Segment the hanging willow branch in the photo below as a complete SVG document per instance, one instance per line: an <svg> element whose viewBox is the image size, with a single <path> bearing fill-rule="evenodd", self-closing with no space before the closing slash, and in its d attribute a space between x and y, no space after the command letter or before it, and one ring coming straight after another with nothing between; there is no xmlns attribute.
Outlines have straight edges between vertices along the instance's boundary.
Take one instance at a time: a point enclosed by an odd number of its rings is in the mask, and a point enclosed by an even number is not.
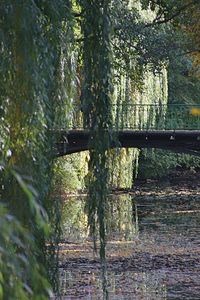
<svg viewBox="0 0 200 300"><path fill-rule="evenodd" d="M107 151L110 142L109 129L111 125L111 96L112 92L111 73L111 51L110 42L111 28L109 16L109 1L97 1L81 1L82 13L84 17L84 21L82 25L82 29L84 37L83 55L84 67L84 76L83 99L82 105L85 119L84 118L85 127L91 129L91 145L94 150L90 152L89 173L90 181L88 202L89 224L95 242L97 234L97 227L99 231L100 241L100 254L102 261L105 261L105 246L106 242L105 221L105 213L107 197L108 170L107 165Z"/></svg>

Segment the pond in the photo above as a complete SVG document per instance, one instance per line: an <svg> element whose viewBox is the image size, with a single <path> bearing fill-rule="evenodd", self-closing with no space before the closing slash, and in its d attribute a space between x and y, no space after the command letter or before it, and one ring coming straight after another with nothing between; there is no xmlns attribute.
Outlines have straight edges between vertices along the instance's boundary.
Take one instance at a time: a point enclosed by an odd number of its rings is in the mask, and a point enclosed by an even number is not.
<svg viewBox="0 0 200 300"><path fill-rule="evenodd" d="M200 190L188 189L178 189L169 187L150 191L147 189L137 189L133 192L112 195L110 198L108 212L110 217L107 226L108 237L107 250L107 284L109 299L127 299L145 300L174 299L200 299L200 194ZM102 278L99 258L93 251L93 244L88 233L85 203L86 197L70 197L65 201L63 211L63 238L60 248L60 267L61 291L64 299L103 299L102 292Z"/></svg>

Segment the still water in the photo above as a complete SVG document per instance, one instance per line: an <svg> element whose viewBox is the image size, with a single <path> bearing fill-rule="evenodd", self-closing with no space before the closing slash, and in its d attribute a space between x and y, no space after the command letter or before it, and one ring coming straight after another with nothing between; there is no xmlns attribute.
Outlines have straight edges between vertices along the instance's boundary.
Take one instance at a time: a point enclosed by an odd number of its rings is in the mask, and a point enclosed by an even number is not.
<svg viewBox="0 0 200 300"><path fill-rule="evenodd" d="M142 300L181 299L200 299L200 197L200 191L186 190L173 191L169 188L155 191L137 191L133 194L111 195L108 209L109 219L107 226L108 239L107 248L107 285L110 299ZM103 299L100 265L98 255L94 254L92 244L87 227L87 221L85 203L85 197L70 197L64 202L63 227L63 243L61 244L60 265L61 291L64 299Z"/></svg>

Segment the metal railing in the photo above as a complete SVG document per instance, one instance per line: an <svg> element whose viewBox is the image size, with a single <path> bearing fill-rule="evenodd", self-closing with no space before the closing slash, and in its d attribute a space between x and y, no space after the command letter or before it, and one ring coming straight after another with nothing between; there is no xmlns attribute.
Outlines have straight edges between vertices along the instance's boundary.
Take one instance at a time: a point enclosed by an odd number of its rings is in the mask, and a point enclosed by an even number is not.
<svg viewBox="0 0 200 300"><path fill-rule="evenodd" d="M126 103L118 105L113 105L112 113L113 129L116 130L124 130L128 129L133 130L200 130L200 105L182 104L129 104ZM83 113L80 108L76 107L73 112L73 117L70 123L71 123L70 128L83 128Z"/></svg>

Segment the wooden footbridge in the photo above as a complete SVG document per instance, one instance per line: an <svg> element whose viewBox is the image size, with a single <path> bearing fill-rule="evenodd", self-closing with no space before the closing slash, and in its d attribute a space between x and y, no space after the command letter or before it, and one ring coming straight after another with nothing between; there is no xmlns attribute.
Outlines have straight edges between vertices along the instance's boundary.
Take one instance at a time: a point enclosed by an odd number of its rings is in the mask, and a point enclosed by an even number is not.
<svg viewBox="0 0 200 300"><path fill-rule="evenodd" d="M113 126L113 129L109 131L109 136L111 137L110 144L110 148L157 148L181 153L185 153L193 155L200 156L200 107L189 105L174 105L170 107L154 105L133 105L119 114L120 116L116 122L116 126ZM58 132L59 137L56 146L56 157L87 150L90 150L92 143L90 142L91 136L91 131L87 129L83 129L79 128L69 129L63 129Z"/></svg>

